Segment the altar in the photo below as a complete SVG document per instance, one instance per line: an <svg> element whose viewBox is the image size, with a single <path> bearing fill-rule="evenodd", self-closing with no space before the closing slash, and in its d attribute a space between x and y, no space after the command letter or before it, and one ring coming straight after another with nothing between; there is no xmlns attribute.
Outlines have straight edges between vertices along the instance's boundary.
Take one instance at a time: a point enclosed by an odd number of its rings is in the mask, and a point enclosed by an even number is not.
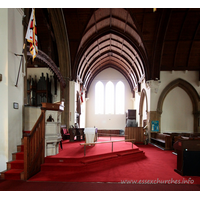
<svg viewBox="0 0 200 200"><path fill-rule="evenodd" d="M97 140L97 129L95 128L85 128L84 130L85 138L85 142L88 143L96 142Z"/></svg>

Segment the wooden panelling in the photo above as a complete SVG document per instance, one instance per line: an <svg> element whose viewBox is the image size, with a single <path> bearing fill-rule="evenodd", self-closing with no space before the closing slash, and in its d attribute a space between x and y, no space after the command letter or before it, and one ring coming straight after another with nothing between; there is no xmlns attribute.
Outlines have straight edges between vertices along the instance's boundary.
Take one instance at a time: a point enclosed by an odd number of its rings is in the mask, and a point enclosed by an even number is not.
<svg viewBox="0 0 200 200"><path fill-rule="evenodd" d="M124 139L136 139L135 143L136 142L144 142L144 132L143 127L126 127L125 130L125 135L128 135L124 137L126 138Z"/></svg>
<svg viewBox="0 0 200 200"><path fill-rule="evenodd" d="M107 134L109 135L116 134L114 135L118 134L119 135L120 134L120 130L111 130L105 129L101 129L99 130L98 128L98 134L100 137L102 133L102 135L102 136L106 136L104 135L103 134Z"/></svg>

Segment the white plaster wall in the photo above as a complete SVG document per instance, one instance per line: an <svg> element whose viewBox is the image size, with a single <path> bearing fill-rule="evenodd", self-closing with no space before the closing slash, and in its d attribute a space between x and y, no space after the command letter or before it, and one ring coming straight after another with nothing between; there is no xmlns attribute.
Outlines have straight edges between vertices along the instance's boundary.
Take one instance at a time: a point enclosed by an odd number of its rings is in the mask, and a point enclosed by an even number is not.
<svg viewBox="0 0 200 200"><path fill-rule="evenodd" d="M0 113L1 111L0 118L0 167L0 171L2 171L6 169L6 163L8 160L8 9L5 9L1 8L0 11L0 43L3 48L0 48L0 72L2 75L2 82L0 82L0 97L1 95L0 102Z"/></svg>
<svg viewBox="0 0 200 200"><path fill-rule="evenodd" d="M112 81L115 86L117 82L121 80L124 83L125 87L125 111L128 109L133 109L133 105L132 94L130 87L127 81L122 74L115 70L111 68L108 68L97 75L93 81L91 85L87 96L89 98L86 102L86 127L94 127L94 126L100 129L117 129L124 130L125 128L126 122L125 117L125 113L122 115L95 115L95 84L99 81L103 81L101 82L105 85L108 81Z"/></svg>
<svg viewBox="0 0 200 200"><path fill-rule="evenodd" d="M72 125L74 125L75 113L75 83L74 81L70 81L69 86L70 84L70 101L69 99L70 103L70 108L69 106L70 111L69 109L70 115L70 121L69 119L70 123L70 127Z"/></svg>
<svg viewBox="0 0 200 200"><path fill-rule="evenodd" d="M147 119L147 114L146 110L147 112L146 101L147 98L145 96L143 104L143 112L142 110L143 114L143 120Z"/></svg>
<svg viewBox="0 0 200 200"><path fill-rule="evenodd" d="M1 115L0 122L0 134L1 138L0 153L0 171L6 170L6 162L12 159L12 153L17 152L17 145L21 144L22 132L22 119L23 97L23 90L24 86L23 81L23 77L21 71L19 78L18 85L19 86L15 87L18 71L20 61L20 57L15 56L14 53L21 54L23 45L23 32L22 19L23 13L20 9L8 8L0 9L0 43L2 48L0 48L0 67L3 78L3 80L0 84L0 89L1 93L0 104ZM13 102L18 103L20 109L13 109Z"/></svg>
<svg viewBox="0 0 200 200"><path fill-rule="evenodd" d="M81 91L80 90L80 84L76 82L75 83L75 91L74 95L75 103L74 101L75 105L75 108L74 112L76 113L77 109L77 92ZM75 114L74 118L74 122L76 122L76 114ZM80 128L80 123L79 126ZM80 119L80 116L79 117Z"/></svg>
<svg viewBox="0 0 200 200"><path fill-rule="evenodd" d="M195 71L161 71L160 76L161 83L159 85L158 91L157 93L151 92L151 100L150 104L151 108L150 107L151 111L156 111L157 107L157 102L158 104L159 97L163 90L169 83L178 78L180 78L188 82L197 90L198 94L200 94L200 90L198 76L199 78L199 72Z"/></svg>
<svg viewBox="0 0 200 200"><path fill-rule="evenodd" d="M137 89L135 93L135 98L131 100L134 102L134 106L133 109L136 109L136 120L138 123L139 124L140 124L139 113L139 107L141 95L141 92L137 92Z"/></svg>
<svg viewBox="0 0 200 200"><path fill-rule="evenodd" d="M73 126L75 125L76 117L76 111L77 107L76 109L77 92L80 92L80 84L78 82L70 81L70 126L73 125ZM80 128L84 128L85 126L85 121L86 119L85 114L86 104L85 95L85 91L83 94L83 98L84 102L81 105L81 115L79 116L80 118L80 122L79 126Z"/></svg>
<svg viewBox="0 0 200 200"><path fill-rule="evenodd" d="M86 105L85 92L83 92L83 102L81 104L81 108L80 123L80 128L85 128L86 116Z"/></svg>
<svg viewBox="0 0 200 200"><path fill-rule="evenodd" d="M169 92L164 101L163 106L163 111L161 117L161 132L193 132L193 122L194 124L193 115L193 111L191 99L185 91L179 87L175 87L172 91Z"/></svg>
<svg viewBox="0 0 200 200"><path fill-rule="evenodd" d="M12 153L17 151L17 145L21 144L22 133L23 125L23 113L23 98L24 84L23 80L22 71L20 71L20 74L17 87L15 87L16 81L20 60L22 58L14 56L14 53L18 53L19 55L22 51L23 45L23 38L22 13L17 9L11 8L9 9L8 10L8 101L8 134L9 144L8 159L11 160L12 156L11 157ZM13 109L13 102L17 102L19 106L19 109Z"/></svg>
<svg viewBox="0 0 200 200"><path fill-rule="evenodd" d="M39 107L25 106L24 109L24 126L23 130L26 132L27 130L28 132L32 130L32 129L39 117L41 113L41 108Z"/></svg>
<svg viewBox="0 0 200 200"><path fill-rule="evenodd" d="M189 97L185 91L178 87L176 87L170 92L169 92L164 101L163 106L163 112L161 116L161 132L193 132L193 120L192 107L192 103ZM199 72L195 71L174 71L170 72L168 71L164 71L160 73L160 77L161 83L160 83L158 88L158 92L156 94L152 89L151 92L151 96L150 107L151 111L156 111L157 107L157 105L160 95L166 86L171 82L179 78L180 78L190 83L196 90L198 94L200 93L199 80L198 81Z"/></svg>

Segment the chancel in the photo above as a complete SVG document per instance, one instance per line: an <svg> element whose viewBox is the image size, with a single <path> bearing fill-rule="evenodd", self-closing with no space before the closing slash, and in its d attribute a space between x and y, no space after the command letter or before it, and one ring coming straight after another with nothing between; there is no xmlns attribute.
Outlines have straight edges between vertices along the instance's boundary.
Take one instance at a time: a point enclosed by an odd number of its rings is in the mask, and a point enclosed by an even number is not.
<svg viewBox="0 0 200 200"><path fill-rule="evenodd" d="M100 190L96 183L103 183L115 190L137 190L134 188L145 190L199 190L200 178L200 169L198 159L200 152L200 58L200 8L185 8L87 8L81 8L0 8L0 43L2 47L0 55L0 138L0 171L1 175L0 186L3 190L17 183L27 187L31 184L38 183L37 188L41 185L57 182L56 190L80 190L84 188L77 183L93 185L86 189ZM173 183L179 180L188 180L192 185L182 181L180 185ZM58 188L59 184L72 183L69 188L65 186ZM136 184L121 184L132 180L136 180ZM156 184L144 185L150 182L156 179ZM27 39L26 34L32 35ZM10 184L12 180L18 181ZM171 184L166 184L169 179Z"/></svg>

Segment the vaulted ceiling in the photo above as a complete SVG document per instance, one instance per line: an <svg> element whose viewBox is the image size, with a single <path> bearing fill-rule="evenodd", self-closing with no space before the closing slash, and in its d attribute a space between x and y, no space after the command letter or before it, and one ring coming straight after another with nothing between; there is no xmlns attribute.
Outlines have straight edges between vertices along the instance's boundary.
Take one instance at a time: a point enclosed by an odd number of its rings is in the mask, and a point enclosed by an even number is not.
<svg viewBox="0 0 200 200"><path fill-rule="evenodd" d="M65 23L69 45L71 65L71 80L79 80L85 87L88 90L95 76L103 70L109 67L116 69L126 78L133 91L143 80L160 79L160 71L185 70L194 70L199 71L200 67L200 9L194 8L190 9L184 8L169 8L159 9L155 12L149 8L130 8L126 9L114 8L105 8L101 9L87 8L67 8L61 9L57 8L62 12ZM36 18L38 29L39 48L52 58L58 67L59 66L57 46L54 34L55 30L52 27L52 17L49 13L49 9L36 9ZM33 65L30 62L29 66Z"/></svg>

